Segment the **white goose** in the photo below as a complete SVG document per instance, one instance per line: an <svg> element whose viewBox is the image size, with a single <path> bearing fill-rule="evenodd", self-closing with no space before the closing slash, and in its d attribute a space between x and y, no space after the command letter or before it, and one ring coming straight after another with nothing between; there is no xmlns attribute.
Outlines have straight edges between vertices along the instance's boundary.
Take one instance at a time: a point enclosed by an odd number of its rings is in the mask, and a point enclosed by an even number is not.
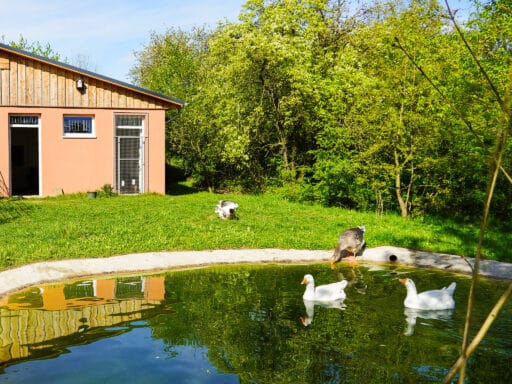
<svg viewBox="0 0 512 384"><path fill-rule="evenodd" d="M321 302L329 302L339 300L344 300L346 296L344 289L347 285L347 281L343 280L339 282L319 286L315 288L314 277L310 274L306 274L302 280L301 284L306 284L306 289L303 296L303 300L307 300Z"/></svg>
<svg viewBox="0 0 512 384"><path fill-rule="evenodd" d="M453 282L447 287L436 290L431 290L419 293L418 294L414 282L408 278L399 279L399 281L404 284L407 289L407 295L404 301L404 306L408 308L427 310L440 310L453 309L455 306L455 302L453 296L457 284Z"/></svg>
<svg viewBox="0 0 512 384"><path fill-rule="evenodd" d="M217 213L220 219L235 219L236 217L236 211L238 208L238 204L235 202L231 200L220 200L215 209L215 213Z"/></svg>

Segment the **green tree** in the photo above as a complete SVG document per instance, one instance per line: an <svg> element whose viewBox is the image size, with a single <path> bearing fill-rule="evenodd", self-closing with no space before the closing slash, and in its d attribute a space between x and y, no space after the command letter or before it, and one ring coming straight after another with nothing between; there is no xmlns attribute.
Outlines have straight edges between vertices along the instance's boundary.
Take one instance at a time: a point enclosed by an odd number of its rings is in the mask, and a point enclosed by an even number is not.
<svg viewBox="0 0 512 384"><path fill-rule="evenodd" d="M212 55L216 60L213 66L215 75L222 80L216 83L224 85L220 90L225 99L224 117L230 122L231 137L238 138L245 144L241 149L247 162L249 172L241 174L259 185L270 178L294 178L298 170L311 159L308 152L315 144L314 139L316 126L311 123L317 96L316 75L312 69L313 64L312 49L316 36L323 27L320 11L325 8L325 1L308 2L288 1L248 1L240 17L241 23L228 25L214 37L210 46Z"/></svg>
<svg viewBox="0 0 512 384"><path fill-rule="evenodd" d="M49 59L57 61L65 61L65 59L61 57L61 55L53 49L49 43L44 44L38 41L33 42L29 42L27 39L20 35L19 41L10 41L8 44L12 47L30 52L34 54L49 58ZM4 36L2 36L2 41L4 41Z"/></svg>
<svg viewBox="0 0 512 384"><path fill-rule="evenodd" d="M429 119L438 107L429 86L406 57L394 47L394 38L406 39L414 44L414 53L418 58L429 56L436 48L432 42L432 36L440 35L442 24L438 6L434 3L412 2L406 6L397 2L378 4L366 10L364 23L360 23L351 37L350 46L339 52L336 58L338 64L331 73L331 77L338 79L337 91L345 95L341 98L330 98L338 106L329 108L338 114L339 123L322 132L319 136L321 150L315 164L315 179L322 185L328 184L337 189L330 179L335 178L338 171L325 173L325 163L337 168L339 164L346 164L338 170L344 174L337 177L347 186L343 192L345 205L362 208L376 207L382 210L385 205L398 208L404 217L408 216L416 198L422 194L422 175L429 172L431 154L435 152L436 142L439 135L439 125ZM337 194L328 193L336 198Z"/></svg>
<svg viewBox="0 0 512 384"><path fill-rule="evenodd" d="M176 116L168 116L169 159L178 160L199 186L215 189L259 189L271 186L292 186L292 197L359 209L396 210L406 217L411 214L437 213L450 214L461 212L469 218L478 214L485 194L486 163L500 116L492 106L493 98L446 20L444 8L435 0L381 1L357 7L349 2L329 0L248 0L237 22L221 24L211 31L197 30L190 32L171 30L162 35L153 34L150 43L140 53L132 74L136 84L181 98L189 104ZM507 19L497 17L504 4L492 8L491 3L466 28L484 63L500 88L504 90L510 59L510 43ZM505 218L510 212L509 186L505 186L496 196L497 208ZM472 130L467 130L466 121L471 121ZM510 167L510 158L505 158L504 165Z"/></svg>

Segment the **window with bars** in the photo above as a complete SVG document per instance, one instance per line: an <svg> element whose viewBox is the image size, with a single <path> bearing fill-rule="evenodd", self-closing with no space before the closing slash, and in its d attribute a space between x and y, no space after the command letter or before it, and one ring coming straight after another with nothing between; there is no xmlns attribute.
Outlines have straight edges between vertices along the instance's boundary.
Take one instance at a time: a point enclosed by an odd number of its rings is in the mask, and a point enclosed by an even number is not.
<svg viewBox="0 0 512 384"><path fill-rule="evenodd" d="M143 124L143 118L142 116L134 115L116 115L116 126L119 127L141 127Z"/></svg>
<svg viewBox="0 0 512 384"><path fill-rule="evenodd" d="M116 115L115 119L117 148L116 151L116 169L117 189L120 194L128 194L139 193L144 190L144 168L143 164L144 154L144 138L143 134L144 130L144 117L139 115Z"/></svg>
<svg viewBox="0 0 512 384"><path fill-rule="evenodd" d="M63 130L64 137L95 137L94 121L93 117L89 116L64 116L64 123L63 121L64 132Z"/></svg>
<svg viewBox="0 0 512 384"><path fill-rule="evenodd" d="M24 127L38 126L39 122L39 116L29 115L10 115L9 118L9 124L12 126L26 126Z"/></svg>

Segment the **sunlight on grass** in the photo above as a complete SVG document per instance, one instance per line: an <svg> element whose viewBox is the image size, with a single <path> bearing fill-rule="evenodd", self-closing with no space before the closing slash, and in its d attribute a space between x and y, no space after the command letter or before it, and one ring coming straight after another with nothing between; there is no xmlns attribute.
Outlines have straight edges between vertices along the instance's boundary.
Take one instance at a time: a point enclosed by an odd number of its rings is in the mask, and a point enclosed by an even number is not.
<svg viewBox="0 0 512 384"><path fill-rule="evenodd" d="M366 226L366 239L369 247L389 245L429 251L473 256L478 234L478 227L435 218L402 219L399 215L362 212L289 202L273 195L220 195L204 192L178 196L147 195L89 199L82 195L72 195L55 198L16 200L4 205L10 209L3 209L0 237L0 267L4 268L36 261L86 257L103 257L120 254L156 251L222 249L239 248L334 249L339 233L346 228L362 225ZM512 245L512 239L504 234L491 228L489 232L489 246L486 250L487 257L505 261L511 258L507 253ZM219 199L232 198L239 202L238 220L220 220L213 210Z"/></svg>

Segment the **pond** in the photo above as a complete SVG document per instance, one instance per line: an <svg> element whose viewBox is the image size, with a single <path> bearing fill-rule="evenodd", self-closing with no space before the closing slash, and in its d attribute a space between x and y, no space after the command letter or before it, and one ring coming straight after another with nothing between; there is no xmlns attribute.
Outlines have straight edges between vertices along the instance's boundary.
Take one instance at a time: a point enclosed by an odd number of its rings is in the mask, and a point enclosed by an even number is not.
<svg viewBox="0 0 512 384"><path fill-rule="evenodd" d="M299 265L225 265L140 276L122 276L34 287L9 296L0 303L0 382L17 383L255 383L428 383L440 382L459 354L470 281L469 277L431 270L363 265L341 266L333 272L326 263ZM508 302L483 342L469 360L467 383L512 383L512 305ZM397 278L406 276L412 278L420 291L443 287L456 280L456 309L437 313L408 313L403 306L406 290ZM312 273L318 285L346 279L349 283L343 305L307 307L302 299L304 288L300 283L305 273ZM478 285L474 332L507 286L503 282L483 280Z"/></svg>

